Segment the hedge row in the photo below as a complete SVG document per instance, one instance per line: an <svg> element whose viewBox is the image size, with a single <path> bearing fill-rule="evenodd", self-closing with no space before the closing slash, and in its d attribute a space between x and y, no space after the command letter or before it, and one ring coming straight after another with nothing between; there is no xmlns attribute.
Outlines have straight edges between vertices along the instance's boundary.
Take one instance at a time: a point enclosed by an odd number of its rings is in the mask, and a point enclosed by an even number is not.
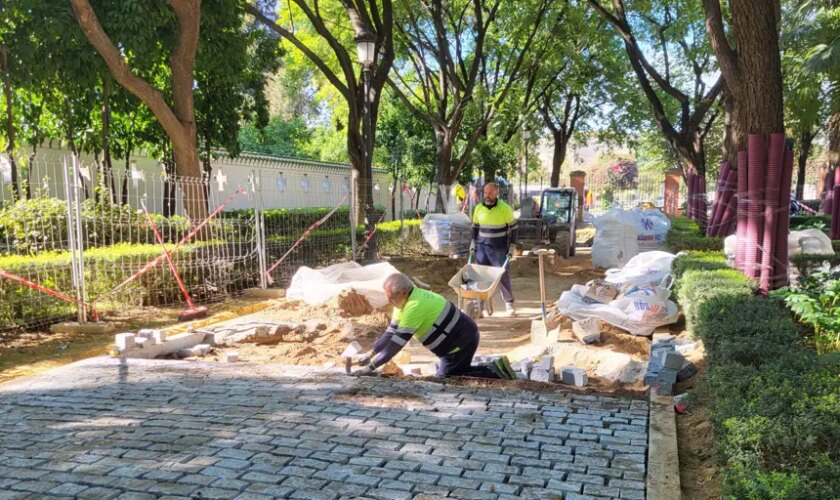
<svg viewBox="0 0 840 500"><path fill-rule="evenodd" d="M258 284L257 262L251 253L251 243L231 243L215 240L182 246L173 256L182 278L197 300L225 295ZM88 297L97 297L113 288L138 269L161 254L160 246L153 244L135 244L120 243L84 251L86 293ZM16 326L25 326L71 316L76 309L71 303L50 297L10 280L0 279L0 330ZM33 256L15 255L0 257L0 269L74 297L69 252L46 251ZM275 275L282 279L289 276L301 265L324 266L347 259L350 253L350 229L317 229L291 254ZM100 305L105 309L126 306L144 306L176 303L182 300L177 284L166 265L159 265ZM399 221L380 224L377 231L379 255L416 255L428 253L428 248L422 238L419 220L406 220L401 234ZM291 236L270 236L267 240L267 258L269 266L280 259L299 238L298 234ZM364 228L360 227L358 233L359 245L365 240Z"/></svg>
<svg viewBox="0 0 840 500"><path fill-rule="evenodd" d="M831 215L820 214L818 215L799 215L790 217L790 230L798 230L815 227L826 230L826 231L830 229Z"/></svg>
<svg viewBox="0 0 840 500"><path fill-rule="evenodd" d="M253 285L254 277L248 268L252 263L245 257L246 250L235 248L218 241L182 246L173 256L180 275L196 300L205 300ZM86 297L97 297L111 290L146 263L161 255L161 248L157 245L140 245L119 244L84 251ZM0 329L37 324L72 315L76 308L71 303L56 299L10 280L2 279L0 283ZM35 256L14 256L0 257L0 269L70 296L75 296L70 266L71 260L69 252L45 252ZM181 301L181 296L177 284L166 264L162 263L98 304L97 309L104 310L127 307L169 304Z"/></svg>
<svg viewBox="0 0 840 500"><path fill-rule="evenodd" d="M22 199L13 204L0 209L0 253L30 254L68 250L67 206L65 201L55 198ZM82 203L80 211L83 241L92 247L108 246L122 243L135 244L156 244L157 240L144 212L124 205L111 205L87 200ZM238 218L223 216L211 220L206 227L206 232L210 237L230 241L247 241L251 239L254 229L253 224ZM190 230L190 221L182 216L164 217L160 215L151 215L165 241L174 243L181 240Z"/></svg>
<svg viewBox="0 0 840 500"><path fill-rule="evenodd" d="M722 473L722 493L728 498L773 499L840 499L840 379L835 370L818 363L813 349L804 343L796 325L780 302L754 294L754 284L728 266L720 252L690 253L675 260L674 271L678 278L677 298L684 310L688 328L692 335L703 340L707 354L706 382L711 396L711 420L715 436L715 446Z"/></svg>
<svg viewBox="0 0 840 500"><path fill-rule="evenodd" d="M723 250L723 239L715 237L706 237L701 231L697 223L685 217L673 217L671 220L671 227L665 241L665 246L674 252L678 252L686 250Z"/></svg>

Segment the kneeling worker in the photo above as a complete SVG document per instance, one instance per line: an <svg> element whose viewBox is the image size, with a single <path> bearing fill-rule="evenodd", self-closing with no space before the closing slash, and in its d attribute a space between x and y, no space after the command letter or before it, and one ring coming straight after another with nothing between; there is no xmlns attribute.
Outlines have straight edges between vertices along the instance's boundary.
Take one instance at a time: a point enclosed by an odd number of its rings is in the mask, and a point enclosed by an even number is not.
<svg viewBox="0 0 840 500"><path fill-rule="evenodd" d="M384 281L384 290L389 302L394 308L391 323L375 343L372 350L357 357L356 363L365 367L352 373L356 375L369 375L392 359L408 342L412 336L440 358L437 377L462 376L513 380L517 377L505 356L486 366L470 366L479 343L479 331L475 322L442 296L433 292L415 287L406 275L398 273L390 276Z"/></svg>

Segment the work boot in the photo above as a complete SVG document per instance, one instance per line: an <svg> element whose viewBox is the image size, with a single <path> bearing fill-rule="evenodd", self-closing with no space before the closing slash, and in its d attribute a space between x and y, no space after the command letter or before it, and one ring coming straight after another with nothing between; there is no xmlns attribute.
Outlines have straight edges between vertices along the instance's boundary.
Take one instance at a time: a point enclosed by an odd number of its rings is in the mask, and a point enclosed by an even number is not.
<svg viewBox="0 0 840 500"><path fill-rule="evenodd" d="M503 356L494 360L491 365L494 369L493 371L501 375L501 378L509 380L516 380L517 378L516 374L513 370L507 357Z"/></svg>
<svg viewBox="0 0 840 500"><path fill-rule="evenodd" d="M515 316L516 312L514 305L512 302L506 302L505 305L505 315L509 317Z"/></svg>
<svg viewBox="0 0 840 500"><path fill-rule="evenodd" d="M512 367L510 362L507 356L501 356L500 360L506 373L508 374L511 380L517 380L517 375L515 371Z"/></svg>

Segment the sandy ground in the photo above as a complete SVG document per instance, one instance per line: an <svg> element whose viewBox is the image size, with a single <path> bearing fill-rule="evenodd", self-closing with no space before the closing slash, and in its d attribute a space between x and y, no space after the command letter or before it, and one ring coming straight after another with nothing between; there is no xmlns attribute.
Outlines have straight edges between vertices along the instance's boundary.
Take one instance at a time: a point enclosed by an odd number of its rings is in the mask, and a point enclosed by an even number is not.
<svg viewBox="0 0 840 500"><path fill-rule="evenodd" d="M685 413L676 415L682 495L683 500L703 500L720 497L719 476L714 456L713 434L709 418L709 398L702 384L702 380L705 373L705 351L701 348L687 357L696 364L698 375L675 386L675 394L689 393ZM688 336L688 332L682 331L679 336Z"/></svg>
<svg viewBox="0 0 840 500"><path fill-rule="evenodd" d="M83 359L105 354L114 341L114 334L59 334L46 331L28 331L19 333L4 340L0 339L0 383L15 378L30 375ZM121 331L135 331L141 328L163 328L177 324L178 315L183 309L182 305L169 307L149 307L134 309L128 309L108 314L104 319L115 324L116 328ZM257 299L236 298L208 306L213 314L235 309L261 302Z"/></svg>
<svg viewBox="0 0 840 500"><path fill-rule="evenodd" d="M374 311L352 300L345 303L335 300L319 307L282 299L274 301L265 311L217 324L240 329L249 326L287 324L300 327L287 335L265 343L245 342L216 349L203 360L223 360L228 352L236 351L241 361L326 366L341 364L340 353L354 339L367 349L388 323L390 311ZM648 355L649 340L615 330L605 330L599 343L586 346L575 341L566 322L559 329L554 366L572 365L587 368L590 381L589 387L582 389L520 381L510 382L470 379L445 380L445 384L490 385L512 390L609 392L641 395L647 388L639 381L613 381L619 372L632 375L634 367L644 368ZM496 316L479 320L482 338L478 355L508 355L512 361L537 358L544 352L530 342L531 320L540 316L539 268L535 257L523 256L513 261L511 270L518 315L512 318ZM692 394L686 413L677 416L683 497L687 499L717 498L719 492L706 399L696 377L675 387L677 394L688 391ZM0 345L0 382L35 373L91 356L104 354L113 340L113 335L61 335L30 331ZM601 273L592 270L588 248L578 248L578 255L569 260L546 258L546 296L549 305L572 285L600 277ZM408 259L396 258L390 262L400 270L454 301L456 297L446 283L465 262L441 258ZM130 331L145 327L164 327L175 323L180 307L125 312L107 319L117 321L121 329ZM397 360L403 367L426 366L436 358L413 341ZM211 307L211 311L218 312L252 304L254 300L237 299ZM700 349L689 356L702 374L704 352ZM422 406L422 402L393 399L378 404ZM672 334L687 336L680 325L673 325ZM495 300L496 311L503 310L499 296Z"/></svg>
<svg viewBox="0 0 840 500"><path fill-rule="evenodd" d="M213 330L226 335L285 323L300 333L233 343L226 347L217 347L206 359L222 361L233 351L241 361L323 366L334 366L342 363L340 355L350 341L358 341L365 349L369 348L388 323L389 310L373 311L350 301L345 305L335 298L325 305L311 306L296 301L280 300L264 311L216 325ZM646 389L640 381L646 367L649 339L633 336L616 329L605 332L600 343L585 346L572 337L570 322L565 322L558 333L558 344L554 351L555 367L570 365L588 369L590 388L608 392L623 391L640 392ZM499 314L477 320L482 337L477 355L507 355L512 362L527 359L535 360L545 353L545 348L531 343L531 320L541 317L541 300L539 286L539 265L536 256L518 256L511 264L511 274L517 309L515 317L504 317ZM578 255L568 260L545 257L546 297L549 309L561 293L577 283L584 283L603 274L592 270L588 248L578 248ZM466 262L444 258L396 258L389 261L399 270L456 303L457 297L446 283ZM437 358L413 339L394 361L406 372L416 368L426 375ZM498 294L493 300L496 312L504 310Z"/></svg>

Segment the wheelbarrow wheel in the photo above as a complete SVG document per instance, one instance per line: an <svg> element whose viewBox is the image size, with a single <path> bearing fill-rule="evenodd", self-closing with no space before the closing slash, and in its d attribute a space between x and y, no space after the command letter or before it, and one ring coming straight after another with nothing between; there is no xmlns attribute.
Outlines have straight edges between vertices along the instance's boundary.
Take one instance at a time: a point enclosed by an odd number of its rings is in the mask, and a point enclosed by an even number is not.
<svg viewBox="0 0 840 500"><path fill-rule="evenodd" d="M468 316L474 320L480 319L481 315L481 305L479 301L475 300L468 300L466 306L466 312Z"/></svg>

